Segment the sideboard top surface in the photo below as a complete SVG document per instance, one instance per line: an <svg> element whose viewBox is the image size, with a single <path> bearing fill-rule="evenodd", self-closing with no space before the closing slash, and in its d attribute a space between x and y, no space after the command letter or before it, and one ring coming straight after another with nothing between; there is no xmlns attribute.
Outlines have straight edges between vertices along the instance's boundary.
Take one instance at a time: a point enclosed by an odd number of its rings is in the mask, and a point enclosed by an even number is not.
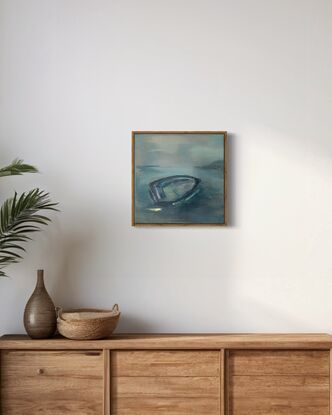
<svg viewBox="0 0 332 415"><path fill-rule="evenodd" d="M246 349L319 349L332 349L332 335L326 334L310 334L122 334L114 335L109 338L101 340L69 340L62 337L57 337L49 339L37 340L33 340L25 335L5 335L0 338L0 349L10 349L25 350L34 349L43 350L51 349L55 350L68 349L78 350L109 349L113 350L158 349Z"/></svg>

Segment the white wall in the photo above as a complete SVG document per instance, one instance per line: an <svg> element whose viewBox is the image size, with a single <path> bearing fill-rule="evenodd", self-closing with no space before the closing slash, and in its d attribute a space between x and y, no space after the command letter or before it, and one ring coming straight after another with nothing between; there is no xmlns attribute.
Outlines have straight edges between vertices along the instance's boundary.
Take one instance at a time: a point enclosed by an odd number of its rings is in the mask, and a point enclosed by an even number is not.
<svg viewBox="0 0 332 415"><path fill-rule="evenodd" d="M57 305L110 307L117 301L124 313L118 330L173 332L246 331L332 331L332 268L331 175L332 139L331 135L332 73L332 3L328 0L45 0L0 0L0 165L18 156L40 167L43 174L1 179L1 200L13 192L39 186L50 191L54 199L61 202L61 214L56 215L55 221L28 246L28 254L22 263L7 269L12 278L0 280L0 332L21 332L24 306L34 286L36 268L46 268L47 286ZM226 228L131 228L130 223L131 199L131 130L229 130L229 189L230 225Z"/></svg>

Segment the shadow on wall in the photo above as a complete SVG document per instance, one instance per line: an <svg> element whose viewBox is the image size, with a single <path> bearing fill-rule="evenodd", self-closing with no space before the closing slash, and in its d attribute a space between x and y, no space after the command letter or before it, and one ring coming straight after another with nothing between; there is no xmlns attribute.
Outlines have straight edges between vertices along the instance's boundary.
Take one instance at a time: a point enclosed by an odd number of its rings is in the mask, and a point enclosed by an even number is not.
<svg viewBox="0 0 332 415"><path fill-rule="evenodd" d="M61 241L62 247L62 263L59 265L53 288L52 297L56 300L56 304L64 308L74 308L93 307L105 308L100 303L100 299L110 298L105 291L112 293L113 290L112 285L113 278L109 278L106 287L101 275L105 274L105 265L101 265L101 269L95 269L98 265L98 260L95 256L101 243L102 237L105 231L90 215L84 222L84 226L80 229L68 231L67 235L62 235ZM123 315L119 322L117 332L121 332L123 326L125 332L154 332L155 326L148 321L145 316L141 319L133 314L122 309L120 299L120 311L123 311ZM95 286L95 291L91 291L91 286ZM110 305L104 306L110 309ZM105 254L104 250L101 255ZM102 288L104 285L104 292ZM86 270L89 269L90 273Z"/></svg>
<svg viewBox="0 0 332 415"><path fill-rule="evenodd" d="M125 313L119 321L119 324L116 330L117 333L148 333L155 332L156 324L148 321L145 315L142 319L138 318L132 314Z"/></svg>
<svg viewBox="0 0 332 415"><path fill-rule="evenodd" d="M96 250L100 233L99 225L91 220L91 214L89 218L83 221L84 225L78 229L67 229L67 232L61 236L61 247L62 253L61 257L62 261L58 268L58 272L56 278L53 291L54 298L56 298L58 304L64 307L85 307L81 302L81 292L84 288L84 282L80 278L86 274L85 268L88 260L90 262L92 253Z"/></svg>

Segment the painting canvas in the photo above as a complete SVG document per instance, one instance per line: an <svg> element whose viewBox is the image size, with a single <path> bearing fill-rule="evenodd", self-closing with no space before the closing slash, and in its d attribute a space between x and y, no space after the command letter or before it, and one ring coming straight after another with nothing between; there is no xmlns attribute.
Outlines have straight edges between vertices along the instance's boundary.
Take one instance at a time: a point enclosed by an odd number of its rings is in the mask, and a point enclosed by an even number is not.
<svg viewBox="0 0 332 415"><path fill-rule="evenodd" d="M227 132L132 132L132 173L133 177L132 208L132 225L226 225L226 146Z"/></svg>

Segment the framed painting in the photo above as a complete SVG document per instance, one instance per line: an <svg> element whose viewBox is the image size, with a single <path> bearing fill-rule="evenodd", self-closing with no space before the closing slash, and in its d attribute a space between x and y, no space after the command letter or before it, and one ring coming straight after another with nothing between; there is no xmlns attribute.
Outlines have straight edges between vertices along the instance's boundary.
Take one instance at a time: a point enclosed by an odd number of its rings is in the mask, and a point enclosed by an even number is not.
<svg viewBox="0 0 332 415"><path fill-rule="evenodd" d="M226 225L226 163L227 131L222 131L132 131L132 226L153 225Z"/></svg>

